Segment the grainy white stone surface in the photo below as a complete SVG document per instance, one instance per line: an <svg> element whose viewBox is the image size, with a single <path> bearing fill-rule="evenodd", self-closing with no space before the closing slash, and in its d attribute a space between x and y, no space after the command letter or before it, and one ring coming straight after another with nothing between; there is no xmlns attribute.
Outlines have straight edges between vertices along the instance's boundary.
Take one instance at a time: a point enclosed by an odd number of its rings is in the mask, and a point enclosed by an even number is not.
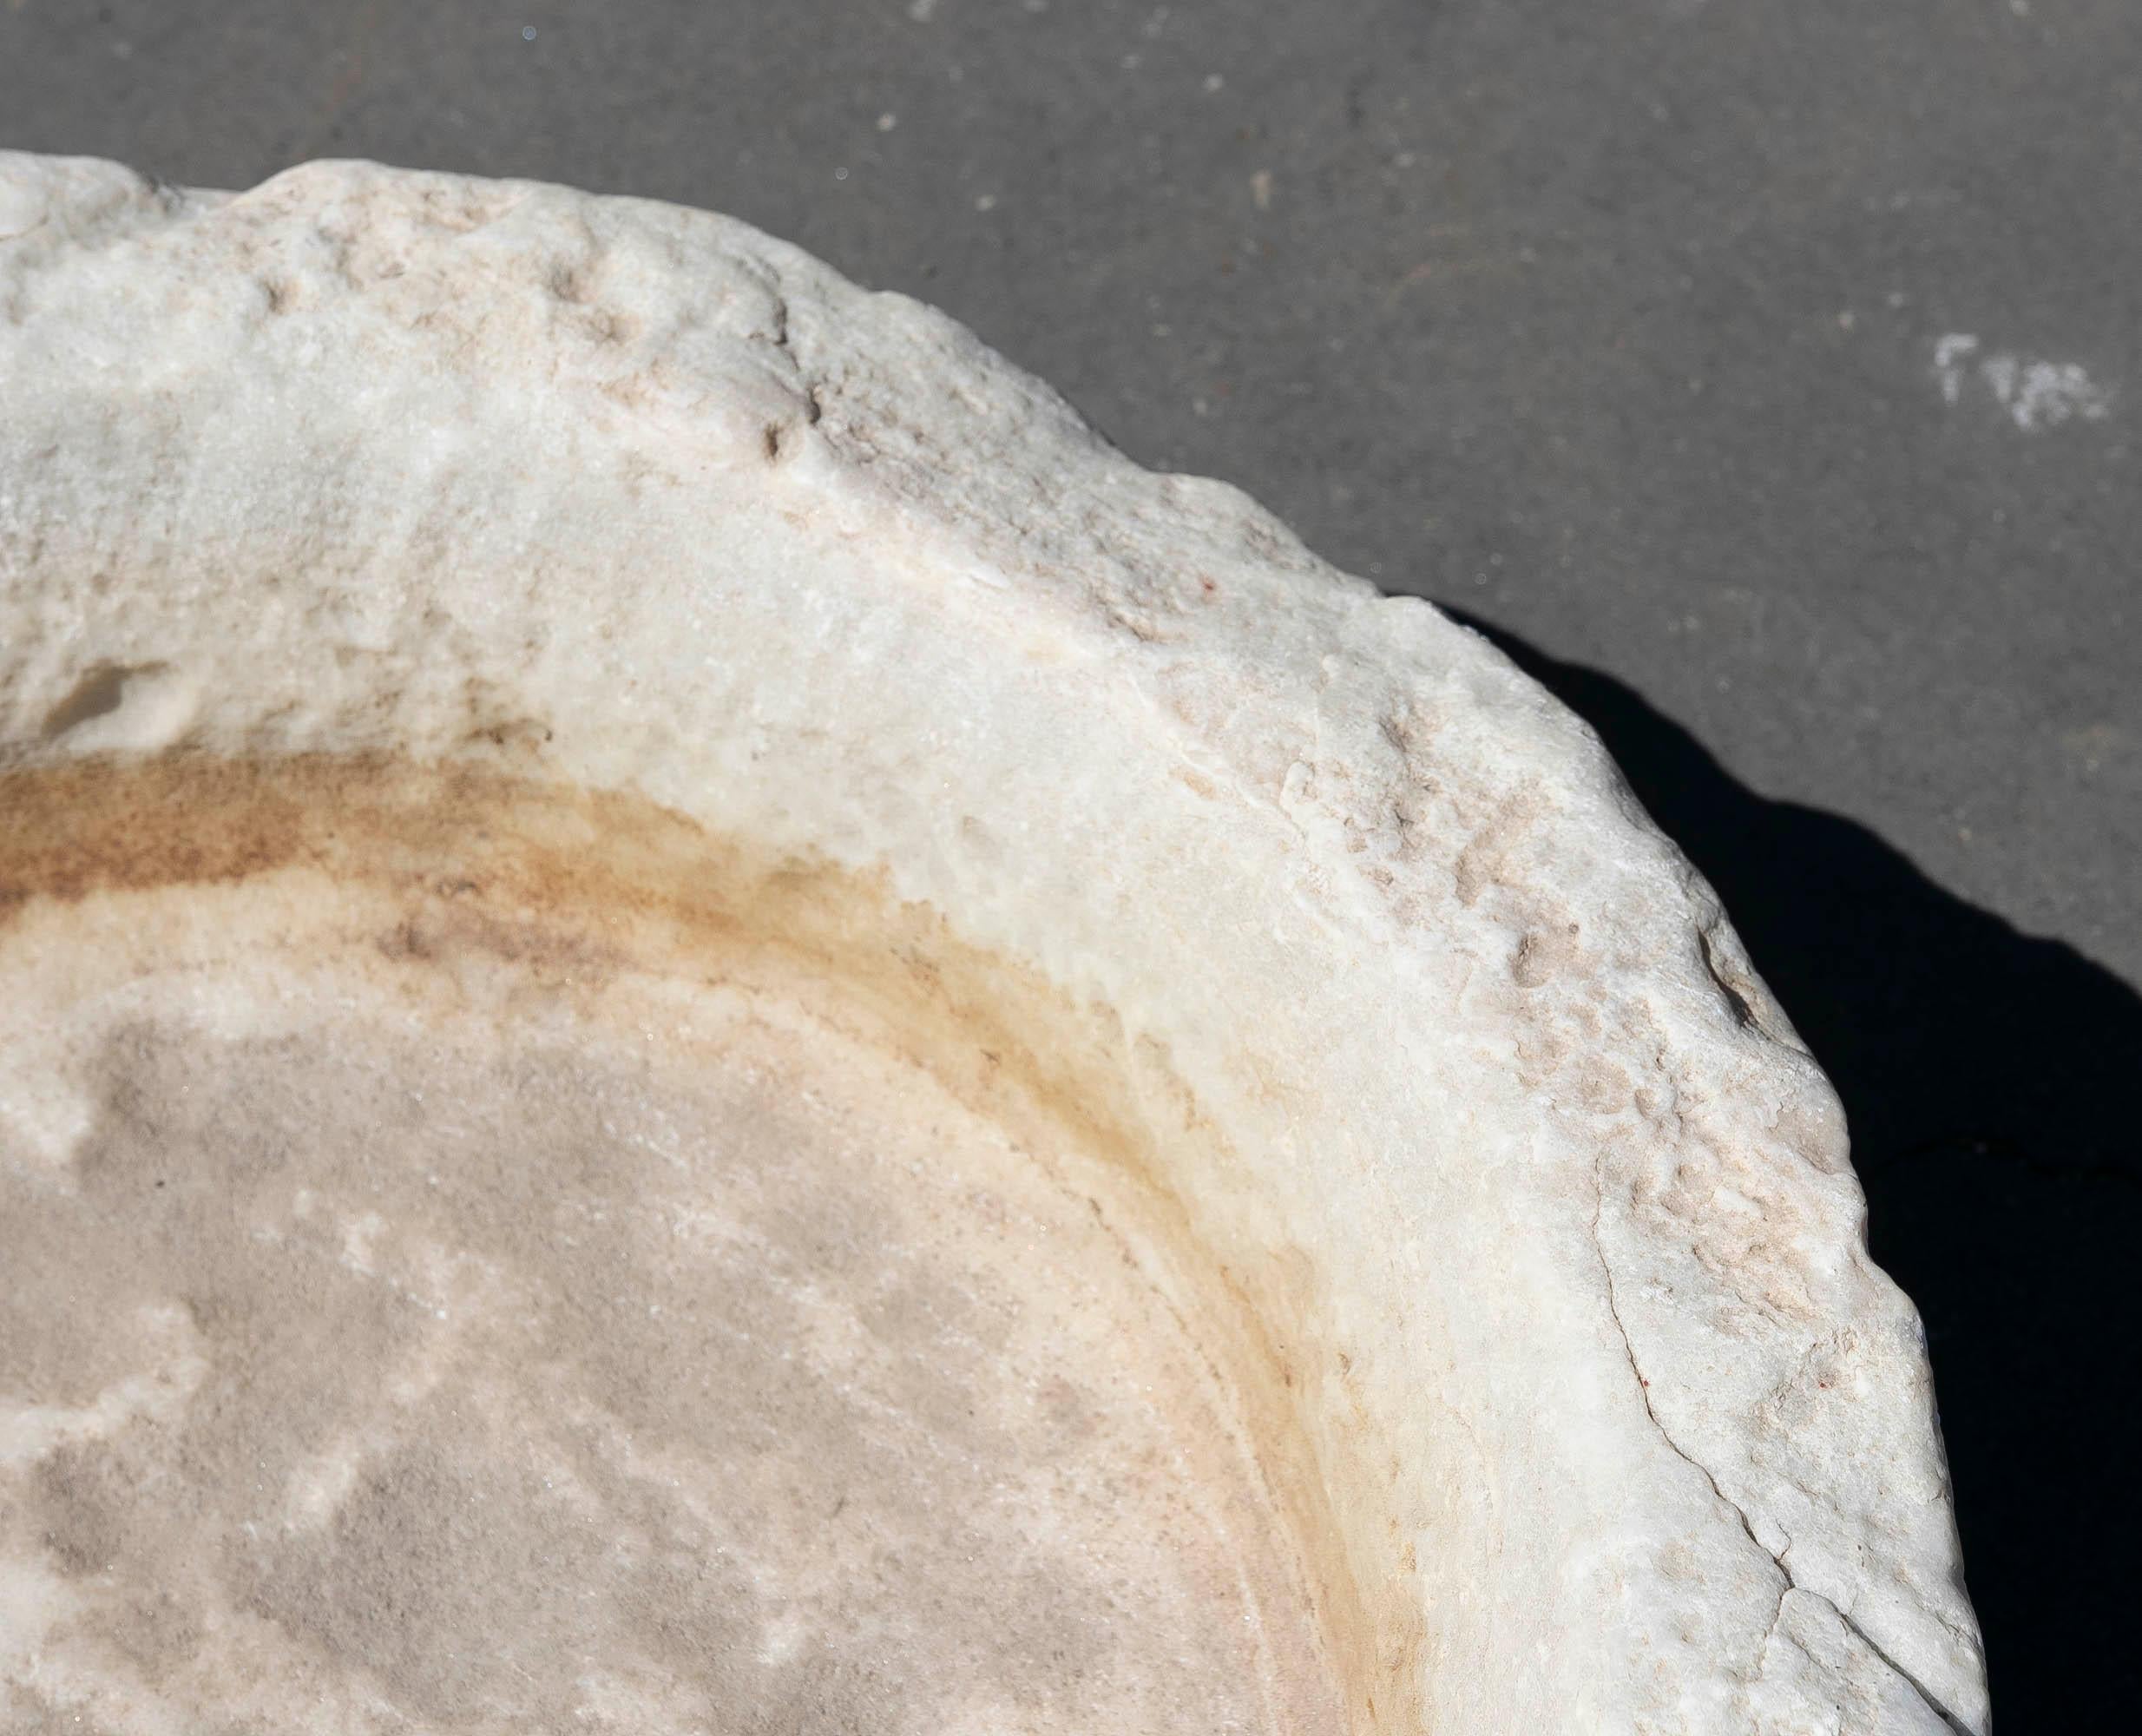
<svg viewBox="0 0 2142 1736"><path fill-rule="evenodd" d="M0 1344L0 1672L10 1717L146 1730L314 1716L325 1728L735 1726L778 1714L854 1728L1350 1728L1397 1732L1983 1732L1988 1705L1916 1318L1867 1256L1838 1107L1697 875L1646 822L1587 730L1470 633L1329 569L1233 489L1139 470L960 326L725 217L537 186L315 163L238 196L159 189L105 162L0 156L0 715L17 871L0 949L7 1333ZM650 1013L660 948L618 921L619 980L568 1016L537 990L601 971L485 935L454 951L442 883L359 891L335 883L336 825L210 889L168 851L152 885L27 878L39 779L137 760L457 766L633 803L930 913L977 997L1044 991L1117 1060L1081 1112L1135 1129L1179 1243L1265 1324L1270 1393L1226 1355L1135 1417L1109 1398L1096 1320L1188 1367L1206 1291L1150 1250L1137 1284L1094 1290L1081 1254L1000 1339L1005 1377L1059 1360L1098 1445L1059 1477L1039 1424L971 1444L1040 1481L1016 1500L956 1465L864 1488L858 1557L770 1535L824 1492L805 1477L750 1484L729 1436L597 1402L604 1339L660 1364L661 1338L583 1317L572 1357L504 1325L574 1286L512 1223L566 1199L627 1215L690 1179L421 1203L381 1167L440 1134L424 1115L366 1144L364 1077L390 1101L423 1075L487 1127L467 1164L536 1148L516 1045L600 1058L555 1116L638 1153L772 1149L803 1198L838 1193L842 1036L805 1044L816 1131L736 1133L759 1062L738 1038L703 1088L616 1082L702 1043L733 1009ZM1031 1272L953 1212L936 1246L959 1272L908 1345L843 1338L892 1281L861 1268L810 1343L848 1405L808 1426L851 1439L858 1405L897 1433L980 1376L949 1321ZM997 1501L989 1567L911 1634L858 1588L925 1514ZM901 1186L891 1158L931 1086L918 1071L872 1112L880 1219L922 1218L944 1175L1024 1200L988 1128L931 1124L943 1175ZM812 1240L772 1185L672 1203L807 1272ZM378 1318L341 1410L297 1378L314 1358L345 1279ZM215 1301L268 1242L312 1236L334 1272ZM378 1313L385 1281L472 1299L482 1343ZM188 1154L186 1218L161 1242L145 1229L158 1151ZM981 1606L1084 1636L1071 1662L1012 1631L969 1644ZM1186 1614L1227 1595L1263 1639L1252 1669ZM538 1511L570 1460L585 1480L550 1532L469 1514ZM636 1220L608 1274L650 1294L654 1223ZM1108 1568L1108 1486L1154 1551ZM671 1606L744 1624L715 1647L657 1619ZM1217 1491L1170 1553L1168 1489ZM1258 1706L1184 1698L1233 1674L1262 1684ZM279 1457L242 1488L232 1440ZM610 1587L578 1626L560 1583ZM647 1464L667 1451L677 1483L656 1511ZM1086 1161L1071 1136L1041 1167L1061 1182ZM184 1555L192 1578L174 1605L156 1564ZM306 1669L312 1713L273 1698ZM945 1375L908 1391L903 1355ZM1134 1209L1094 1182L1093 1217Z"/></svg>

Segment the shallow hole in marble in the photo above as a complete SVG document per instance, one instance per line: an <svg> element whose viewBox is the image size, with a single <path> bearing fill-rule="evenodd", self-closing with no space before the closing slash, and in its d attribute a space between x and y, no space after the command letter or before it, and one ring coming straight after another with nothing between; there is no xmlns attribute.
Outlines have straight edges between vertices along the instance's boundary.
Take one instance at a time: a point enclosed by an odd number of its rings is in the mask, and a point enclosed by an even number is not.
<svg viewBox="0 0 2142 1736"><path fill-rule="evenodd" d="M45 718L42 733L51 740L82 724L116 711L124 700L127 680L135 671L122 666L104 663L89 669Z"/></svg>

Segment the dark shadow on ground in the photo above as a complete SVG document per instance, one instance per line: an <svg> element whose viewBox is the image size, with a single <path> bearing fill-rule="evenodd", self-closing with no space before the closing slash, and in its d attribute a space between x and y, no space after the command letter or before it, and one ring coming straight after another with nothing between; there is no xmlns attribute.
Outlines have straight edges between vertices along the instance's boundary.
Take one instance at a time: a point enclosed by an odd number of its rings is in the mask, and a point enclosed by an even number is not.
<svg viewBox="0 0 2142 1736"><path fill-rule="evenodd" d="M1869 1207L1872 1253L1919 1305L1929 1341L1972 1595L1986 1632L1996 1728L2008 1732L2132 1729L2142 1716L2142 1403L2138 1267L2142 1266L2142 997L2067 945L2030 937L1942 891L1871 832L1837 815L1759 797L1734 780L1690 735L1612 677L1551 660L1497 628L1461 615L1595 727L1650 812L1717 888L1754 962L1842 1095Z"/></svg>

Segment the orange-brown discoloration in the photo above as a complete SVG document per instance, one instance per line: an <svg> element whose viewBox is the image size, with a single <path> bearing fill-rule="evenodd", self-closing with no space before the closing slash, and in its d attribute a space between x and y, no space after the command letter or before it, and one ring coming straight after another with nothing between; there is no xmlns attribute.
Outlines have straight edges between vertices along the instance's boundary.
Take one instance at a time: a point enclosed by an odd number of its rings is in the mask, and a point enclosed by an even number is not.
<svg viewBox="0 0 2142 1736"><path fill-rule="evenodd" d="M1374 1565L1348 1555L1325 1492L1330 1470L1311 1461L1296 1410L1337 1382L1336 1367L1309 1371L1292 1329L1316 1279L1298 1255L1232 1265L1218 1282L1172 1180L1183 1147L1224 1163L1220 1137L1150 1038L1130 1042L1108 1009L1076 1007L1032 970L964 944L936 910L897 901L883 876L768 854L634 797L571 789L487 764L419 766L385 759L302 758L247 764L175 755L153 762L82 761L0 774L0 934L37 899L78 903L180 885L237 884L290 870L388 891L400 918L353 941L396 968L430 970L464 955L504 961L556 992L592 996L626 970L749 984L758 973L804 974L831 985L822 1013L869 1043L924 1069L963 1102L1034 1149L1072 1147L1103 1160L1117 1177L1137 1234L1167 1249L1170 1303L1233 1389L1275 1506L1285 1516L1354 1728L1377 1728L1374 1705L1404 1705L1422 1643L1417 1617L1394 1616Z"/></svg>

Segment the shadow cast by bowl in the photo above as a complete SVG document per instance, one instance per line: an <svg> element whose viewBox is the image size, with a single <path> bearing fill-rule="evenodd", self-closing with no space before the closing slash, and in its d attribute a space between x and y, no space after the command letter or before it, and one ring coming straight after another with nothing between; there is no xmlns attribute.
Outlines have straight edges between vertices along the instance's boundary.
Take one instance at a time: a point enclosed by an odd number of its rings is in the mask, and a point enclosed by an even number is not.
<svg viewBox="0 0 2142 1736"><path fill-rule="evenodd" d="M1918 1304L1928 1332L1971 1592L1985 1631L1997 1726L2013 1730L2121 1728L2142 1699L2136 1562L2142 1550L2142 1400L2136 1391L2137 1252L2142 1249L2142 1141L2136 1099L2142 1075L2142 997L2066 944L2029 937L1942 890L1873 832L1836 814L1761 798L1734 780L1695 740L1611 676L1553 660L1485 622L1459 615L1594 727L1650 813L1714 884L1756 963L1842 1095L1869 1204L1871 1252Z"/></svg>

